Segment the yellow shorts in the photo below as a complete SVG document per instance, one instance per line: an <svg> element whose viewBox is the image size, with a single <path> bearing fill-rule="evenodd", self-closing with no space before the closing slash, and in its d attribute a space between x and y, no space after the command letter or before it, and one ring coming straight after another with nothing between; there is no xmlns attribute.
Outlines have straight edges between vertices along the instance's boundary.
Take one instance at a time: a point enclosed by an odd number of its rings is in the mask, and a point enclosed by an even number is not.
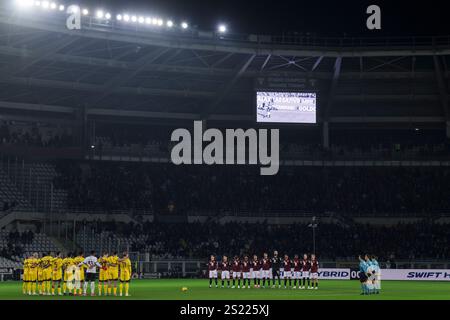
<svg viewBox="0 0 450 320"><path fill-rule="evenodd" d="M108 281L109 279L109 274L108 270L106 270L100 269L99 276L99 281Z"/></svg>
<svg viewBox="0 0 450 320"><path fill-rule="evenodd" d="M52 276L52 280L55 281L61 281L62 279L62 271L53 271Z"/></svg>
<svg viewBox="0 0 450 320"><path fill-rule="evenodd" d="M45 275L44 270L40 269L38 269L37 272L37 280L40 282L45 281Z"/></svg>
<svg viewBox="0 0 450 320"><path fill-rule="evenodd" d="M120 272L120 281L125 282L130 281L131 276L129 271L128 270L124 270Z"/></svg>
<svg viewBox="0 0 450 320"><path fill-rule="evenodd" d="M28 281L33 282L35 282L37 279L37 269L33 268L35 269L30 269L28 272Z"/></svg>
<svg viewBox="0 0 450 320"><path fill-rule="evenodd" d="M48 268L44 270L44 276L45 274L44 281L48 281L52 280L52 276L53 270L50 268Z"/></svg>
<svg viewBox="0 0 450 320"><path fill-rule="evenodd" d="M64 272L64 281L70 281L74 280L74 276L73 272L69 272L68 271Z"/></svg>
<svg viewBox="0 0 450 320"><path fill-rule="evenodd" d="M118 280L119 274L118 270L116 269L114 270L108 270L109 272L108 271L109 275L108 273L109 280Z"/></svg>

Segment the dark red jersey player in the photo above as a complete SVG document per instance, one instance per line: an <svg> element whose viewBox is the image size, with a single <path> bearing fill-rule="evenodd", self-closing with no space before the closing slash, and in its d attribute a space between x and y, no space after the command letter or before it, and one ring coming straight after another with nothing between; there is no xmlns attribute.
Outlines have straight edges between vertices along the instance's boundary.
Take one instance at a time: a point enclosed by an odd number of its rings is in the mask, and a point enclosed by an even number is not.
<svg viewBox="0 0 450 320"><path fill-rule="evenodd" d="M304 254L302 262L302 276L303 282L302 289L305 289L306 280L308 283L308 289L310 289L310 275L311 263L309 259L307 254Z"/></svg>
<svg viewBox="0 0 450 320"><path fill-rule="evenodd" d="M208 263L209 279L209 286L211 289L213 278L215 282L215 284L216 288L218 285L217 273L218 265L214 255L211 255Z"/></svg>
<svg viewBox="0 0 450 320"><path fill-rule="evenodd" d="M242 265L240 259L239 261L239 257L235 256L234 260L232 264L233 280L233 284L232 288L235 288L236 280L237 278L238 282L238 288L240 288L240 282L242 269Z"/></svg>

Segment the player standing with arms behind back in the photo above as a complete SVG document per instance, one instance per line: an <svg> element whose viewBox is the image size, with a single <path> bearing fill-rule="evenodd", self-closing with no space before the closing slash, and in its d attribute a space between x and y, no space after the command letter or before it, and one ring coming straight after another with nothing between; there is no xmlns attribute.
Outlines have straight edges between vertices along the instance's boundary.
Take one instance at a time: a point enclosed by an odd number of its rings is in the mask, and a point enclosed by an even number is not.
<svg viewBox="0 0 450 320"><path fill-rule="evenodd" d="M261 271L260 273L261 267L260 261L258 261L258 256L254 254L253 258L251 271L252 275L252 277L254 280L254 286L255 288L259 288L260 286L260 281L261 275L260 277Z"/></svg>
<svg viewBox="0 0 450 320"><path fill-rule="evenodd" d="M292 276L291 267L291 260L290 260L288 255L287 254L284 256L283 265L283 269L284 285L285 290L289 285L289 289L292 285L292 281L291 283Z"/></svg>
<svg viewBox="0 0 450 320"><path fill-rule="evenodd" d="M302 289L305 289L306 280L307 280L308 286L307 288L310 289L310 272L311 264L309 260L308 259L308 255L306 254L304 254L302 262L302 278L303 280Z"/></svg>
<svg viewBox="0 0 450 320"><path fill-rule="evenodd" d="M292 288L296 289L297 285L297 281L299 290L301 287L301 282L300 284L301 278L301 262L300 262L298 254L297 253L294 257L293 264L293 271L294 287Z"/></svg>
<svg viewBox="0 0 450 320"><path fill-rule="evenodd" d="M263 288L265 288L266 279L270 288L270 274L271 262L269 258L267 253L263 253L263 258L261 262L261 266L262 270L260 270L262 279L263 279Z"/></svg>
<svg viewBox="0 0 450 320"><path fill-rule="evenodd" d="M101 267L101 266L98 262L96 257L95 256L95 251L91 251L91 252L90 256L86 257L83 262L78 265L78 267L86 266L86 276L83 288L83 295L86 296L87 292L88 281L90 284L90 290L91 296L95 296L95 289L96 271L97 267Z"/></svg>
<svg viewBox="0 0 450 320"><path fill-rule="evenodd" d="M215 280L215 285L217 289L218 286L218 278L217 280L218 275L217 268L218 270L218 265L214 255L212 255L210 256L210 260L208 263L209 281L209 288L211 288L213 279Z"/></svg>
<svg viewBox="0 0 450 320"><path fill-rule="evenodd" d="M231 287L230 286L230 265L228 261L228 257L227 256L223 256L222 261L219 266L221 271L221 278L222 288L224 288L225 282L226 279L227 281L227 288Z"/></svg>
<svg viewBox="0 0 450 320"><path fill-rule="evenodd" d="M238 279L238 289L240 288L241 270L241 264L240 260L238 256L235 256L232 265L233 279L233 283L232 287L234 290L235 286L235 280Z"/></svg>

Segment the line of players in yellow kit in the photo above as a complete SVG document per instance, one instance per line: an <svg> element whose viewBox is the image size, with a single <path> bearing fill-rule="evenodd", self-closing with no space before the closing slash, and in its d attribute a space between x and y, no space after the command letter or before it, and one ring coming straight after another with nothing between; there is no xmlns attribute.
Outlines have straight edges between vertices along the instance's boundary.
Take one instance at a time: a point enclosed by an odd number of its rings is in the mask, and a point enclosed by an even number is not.
<svg viewBox="0 0 450 320"><path fill-rule="evenodd" d="M24 260L23 267L23 295L56 295L56 289L58 295L86 295L82 288L85 280L85 270L89 267L84 263L85 258L82 252L78 255L68 254L65 258L59 252L54 255L42 255L40 258L37 252ZM131 262L127 252L123 253L122 259L118 257L116 251L111 254L105 253L97 260L100 265L98 283L98 295L101 296L103 291L103 296L112 295L117 296L117 284L120 280L119 291L119 295L122 296L125 290L125 296L129 296L129 284L131 279L132 271Z"/></svg>

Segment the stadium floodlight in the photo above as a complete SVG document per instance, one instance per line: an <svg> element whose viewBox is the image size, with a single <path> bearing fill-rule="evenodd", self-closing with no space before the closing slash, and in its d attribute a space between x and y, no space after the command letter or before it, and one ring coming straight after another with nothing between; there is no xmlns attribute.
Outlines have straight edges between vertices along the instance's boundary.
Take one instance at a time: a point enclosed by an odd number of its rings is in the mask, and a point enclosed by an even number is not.
<svg viewBox="0 0 450 320"><path fill-rule="evenodd" d="M34 5L39 7L40 5L41 7L41 1L36 1L35 0Z"/></svg>
<svg viewBox="0 0 450 320"><path fill-rule="evenodd" d="M83 15L87 16L89 14L89 10L87 9L83 9L82 12Z"/></svg>
<svg viewBox="0 0 450 320"><path fill-rule="evenodd" d="M158 21L158 19L154 18L152 20L152 24L155 25L157 25Z"/></svg>
<svg viewBox="0 0 450 320"><path fill-rule="evenodd" d="M145 18L143 17L139 17L138 20L139 23L143 24L145 22Z"/></svg>
<svg viewBox="0 0 450 320"><path fill-rule="evenodd" d="M118 14L116 17L116 18L118 21L122 21L123 17L121 14Z"/></svg>
<svg viewBox="0 0 450 320"><path fill-rule="evenodd" d="M49 1L43 1L42 4L42 8L47 9L48 9L50 5Z"/></svg>
<svg viewBox="0 0 450 320"><path fill-rule="evenodd" d="M159 19L157 22L158 26L162 26L164 23L162 19Z"/></svg>
<svg viewBox="0 0 450 320"><path fill-rule="evenodd" d="M150 25L152 23L152 19L149 17L148 16L145 20L146 24Z"/></svg>
<svg viewBox="0 0 450 320"><path fill-rule="evenodd" d="M132 16L131 19L132 22L137 22L137 16Z"/></svg>
<svg viewBox="0 0 450 320"><path fill-rule="evenodd" d="M64 11L65 10L65 6L64 5L60 5L59 8L60 11Z"/></svg>
<svg viewBox="0 0 450 320"><path fill-rule="evenodd" d="M173 21L169 20L168 20L166 24L168 28L169 26L169 28L173 27L174 23L173 25Z"/></svg>
<svg viewBox="0 0 450 320"><path fill-rule="evenodd" d="M189 26L187 22L183 22L182 21L181 26L183 29L187 29Z"/></svg>
<svg viewBox="0 0 450 320"><path fill-rule="evenodd" d="M101 10L97 10L96 15L97 18L99 19L103 19L104 17L104 12Z"/></svg>
<svg viewBox="0 0 450 320"><path fill-rule="evenodd" d="M221 33L226 33L227 31L227 26L223 24L222 24L218 26L218 32Z"/></svg>
<svg viewBox="0 0 450 320"><path fill-rule="evenodd" d="M57 4L53 2L50 4L50 8L53 10L55 10L57 8Z"/></svg>
<svg viewBox="0 0 450 320"><path fill-rule="evenodd" d="M16 0L15 2L18 6L26 8L29 7L33 6L34 2L33 0Z"/></svg>
<svg viewBox="0 0 450 320"><path fill-rule="evenodd" d="M123 17L123 20L126 22L130 21L130 16L127 14L126 13Z"/></svg>
<svg viewBox="0 0 450 320"><path fill-rule="evenodd" d="M105 14L105 18L108 20L112 19L111 18L111 14L109 12Z"/></svg>

